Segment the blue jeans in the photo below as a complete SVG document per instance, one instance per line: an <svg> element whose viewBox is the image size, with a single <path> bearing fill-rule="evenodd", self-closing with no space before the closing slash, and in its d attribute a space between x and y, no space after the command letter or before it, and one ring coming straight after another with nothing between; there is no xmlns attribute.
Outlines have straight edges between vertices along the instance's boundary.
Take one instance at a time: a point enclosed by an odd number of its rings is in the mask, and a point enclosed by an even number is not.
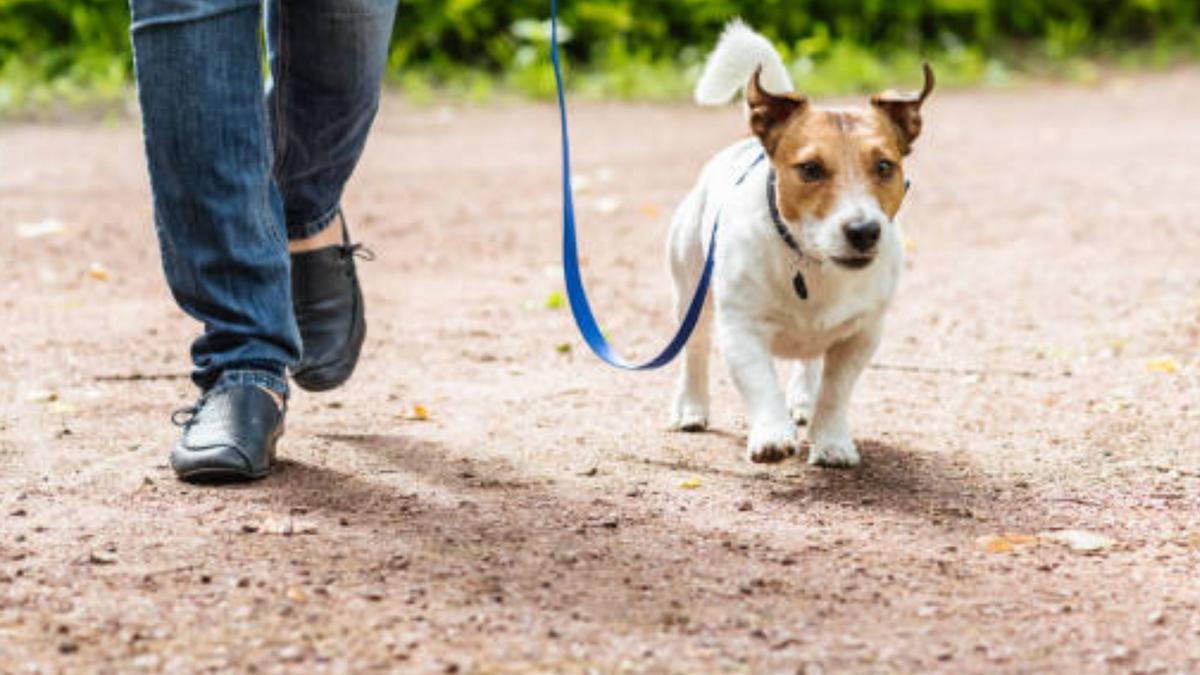
<svg viewBox="0 0 1200 675"><path fill-rule="evenodd" d="M145 145L163 266L173 296L184 311L204 324L203 334L192 343L193 381L203 390L236 382L257 383L287 395L286 368L300 359L301 343L292 306L288 240L308 237L327 227L338 213L344 185L357 163L376 112L397 0L266 0L264 29L270 77L264 92L259 35L261 5L258 0L131 0L131 29Z"/></svg>

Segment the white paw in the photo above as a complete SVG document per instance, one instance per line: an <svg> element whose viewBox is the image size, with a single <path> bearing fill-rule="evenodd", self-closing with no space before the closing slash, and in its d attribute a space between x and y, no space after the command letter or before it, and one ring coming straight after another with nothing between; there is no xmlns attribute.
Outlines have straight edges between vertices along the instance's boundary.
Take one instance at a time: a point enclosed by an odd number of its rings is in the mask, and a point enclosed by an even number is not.
<svg viewBox="0 0 1200 675"><path fill-rule="evenodd" d="M750 461L757 463L776 463L796 454L797 447L795 430L791 423L780 425L766 425L754 428L749 437L747 448Z"/></svg>
<svg viewBox="0 0 1200 675"><path fill-rule="evenodd" d="M860 463L861 459L855 444L850 438L844 438L819 441L814 441L809 453L808 460L809 465L837 468L851 467L856 466Z"/></svg>
<svg viewBox="0 0 1200 675"><path fill-rule="evenodd" d="M705 404L680 396L673 405L670 421L670 429L687 432L700 432L706 430L708 426L708 412Z"/></svg>

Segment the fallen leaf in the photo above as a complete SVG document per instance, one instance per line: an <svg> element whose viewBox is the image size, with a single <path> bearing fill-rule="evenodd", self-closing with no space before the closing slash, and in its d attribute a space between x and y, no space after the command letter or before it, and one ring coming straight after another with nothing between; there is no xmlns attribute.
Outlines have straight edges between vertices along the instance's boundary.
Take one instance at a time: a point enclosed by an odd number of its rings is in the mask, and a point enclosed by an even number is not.
<svg viewBox="0 0 1200 675"><path fill-rule="evenodd" d="M662 211L661 207L654 203L645 203L640 206L639 211L648 218L656 219L661 216Z"/></svg>
<svg viewBox="0 0 1200 675"><path fill-rule="evenodd" d="M1036 545L1038 541L1037 536L1011 533L982 536L977 541L988 553L1004 553L1011 552L1019 547L1024 547Z"/></svg>
<svg viewBox="0 0 1200 675"><path fill-rule="evenodd" d="M560 291L554 291L549 294L544 303L544 307L547 309L559 309L563 307L565 303L565 295Z"/></svg>
<svg viewBox="0 0 1200 675"><path fill-rule="evenodd" d="M100 281L109 281L112 277L111 273L101 264L97 262L92 262L89 266L87 271L89 276L93 279Z"/></svg>
<svg viewBox="0 0 1200 675"><path fill-rule="evenodd" d="M1044 540L1066 545L1072 550L1078 552L1093 552L1108 548L1115 544L1114 540L1106 536L1082 530L1062 530L1060 531L1043 532L1038 535Z"/></svg>
<svg viewBox="0 0 1200 675"><path fill-rule="evenodd" d="M556 345L556 351L563 354L571 352L571 344L566 342Z"/></svg>
<svg viewBox="0 0 1200 675"><path fill-rule="evenodd" d="M680 487L686 489L695 489L700 487L702 483L699 478L692 477L684 480L680 483Z"/></svg>
<svg viewBox="0 0 1200 675"><path fill-rule="evenodd" d="M1156 373L1173 374L1179 372L1180 366L1177 360L1170 356L1163 356L1145 360L1144 367L1147 372Z"/></svg>
<svg viewBox="0 0 1200 675"><path fill-rule="evenodd" d="M413 407L408 419L418 421L426 421L430 419L430 415L428 410L424 405L416 404Z"/></svg>

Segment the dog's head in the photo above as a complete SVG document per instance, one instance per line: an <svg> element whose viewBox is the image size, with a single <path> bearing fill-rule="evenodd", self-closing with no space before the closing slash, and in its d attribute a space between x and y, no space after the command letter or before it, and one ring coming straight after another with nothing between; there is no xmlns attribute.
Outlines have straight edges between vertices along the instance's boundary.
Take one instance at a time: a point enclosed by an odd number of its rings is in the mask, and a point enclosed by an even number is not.
<svg viewBox="0 0 1200 675"><path fill-rule="evenodd" d="M922 128L920 108L934 86L932 69L925 64L923 90L915 93L886 92L871 97L870 106L837 110L818 108L799 94L775 94L765 91L759 83L761 68L755 72L745 90L752 130L761 141L777 174L777 199L781 217L800 230L795 232L805 253L853 270L869 266L881 248L896 239L893 221L906 191L902 162Z"/></svg>

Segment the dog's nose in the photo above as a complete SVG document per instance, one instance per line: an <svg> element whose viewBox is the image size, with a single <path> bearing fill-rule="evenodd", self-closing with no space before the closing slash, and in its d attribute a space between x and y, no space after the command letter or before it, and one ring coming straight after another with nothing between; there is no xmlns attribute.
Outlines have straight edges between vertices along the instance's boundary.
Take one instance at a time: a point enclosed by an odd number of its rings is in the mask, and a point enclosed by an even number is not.
<svg viewBox="0 0 1200 675"><path fill-rule="evenodd" d="M855 249L861 252L869 251L878 242L881 232L880 222L873 220L856 220L845 224L843 230L846 238Z"/></svg>

